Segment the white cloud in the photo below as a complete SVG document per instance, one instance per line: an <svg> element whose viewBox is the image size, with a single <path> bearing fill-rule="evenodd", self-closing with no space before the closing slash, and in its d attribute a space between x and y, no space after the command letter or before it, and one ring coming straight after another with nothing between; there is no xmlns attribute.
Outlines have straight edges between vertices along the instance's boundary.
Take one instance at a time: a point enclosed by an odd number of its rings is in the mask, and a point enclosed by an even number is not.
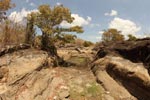
<svg viewBox="0 0 150 100"><path fill-rule="evenodd" d="M102 37L101 36L97 36L96 39L98 40L102 40Z"/></svg>
<svg viewBox="0 0 150 100"><path fill-rule="evenodd" d="M111 10L111 12L110 13L106 13L103 15L108 16L117 16L118 14L119 13L115 10Z"/></svg>
<svg viewBox="0 0 150 100"><path fill-rule="evenodd" d="M81 26L89 25L92 20L92 18L88 16L87 15L87 19L86 19L82 17L77 14L72 14L70 15L76 19L71 23L72 24L65 22L67 21L63 21L61 24L61 26L65 27L69 27L78 26L76 25Z"/></svg>
<svg viewBox="0 0 150 100"><path fill-rule="evenodd" d="M141 27L137 26L133 21L120 18L117 17L113 19L109 24L109 28L114 28L122 32L123 35L134 34L134 35L141 30Z"/></svg>
<svg viewBox="0 0 150 100"><path fill-rule="evenodd" d="M61 26L66 27L72 27L77 25L80 26L90 25L90 23L92 20L92 18L88 16L87 17L86 19L82 17L77 14L72 14L71 16L75 18L75 20L70 24L65 21L64 20L61 24ZM15 12L17 11L12 12L9 16L9 19L15 22L15 23L19 23L24 24L26 21L26 17L29 13L38 11L36 10L27 10L24 8L19 12Z"/></svg>
<svg viewBox="0 0 150 100"><path fill-rule="evenodd" d="M32 1L30 4L31 7L32 5L32 7L36 6Z"/></svg>
<svg viewBox="0 0 150 100"><path fill-rule="evenodd" d="M136 37L139 38L143 38L150 37L150 34L136 34Z"/></svg>
<svg viewBox="0 0 150 100"><path fill-rule="evenodd" d="M104 31L99 31L98 35L99 33L100 35L104 33Z"/></svg>
<svg viewBox="0 0 150 100"><path fill-rule="evenodd" d="M57 2L57 3L55 4L59 6L63 4L59 2Z"/></svg>
<svg viewBox="0 0 150 100"><path fill-rule="evenodd" d="M92 21L92 18L88 16L87 17L87 21L90 21L88 22Z"/></svg>
<svg viewBox="0 0 150 100"><path fill-rule="evenodd" d="M26 18L29 13L33 12L37 12L37 10L27 10L24 8L19 12L17 12L15 11L10 14L8 18L16 23L19 23L24 24L26 22Z"/></svg>

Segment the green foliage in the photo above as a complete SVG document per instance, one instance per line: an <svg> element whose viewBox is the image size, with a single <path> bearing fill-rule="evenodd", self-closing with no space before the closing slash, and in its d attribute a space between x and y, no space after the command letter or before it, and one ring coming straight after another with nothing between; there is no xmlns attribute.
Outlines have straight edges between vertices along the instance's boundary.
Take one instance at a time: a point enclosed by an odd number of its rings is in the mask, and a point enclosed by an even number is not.
<svg viewBox="0 0 150 100"><path fill-rule="evenodd" d="M75 64L75 65L80 67L81 66L88 66L88 65L90 61L91 60L87 57L81 57L75 56L71 56L69 60L67 61L74 64Z"/></svg>
<svg viewBox="0 0 150 100"><path fill-rule="evenodd" d="M74 43L76 38L77 38L76 35L68 34L62 34L64 33L60 34L57 36L58 41L61 41L65 43Z"/></svg>
<svg viewBox="0 0 150 100"><path fill-rule="evenodd" d="M41 29L42 33L42 49L43 49L50 52L53 55L57 55L56 53L56 49L54 43L54 42L56 38L57 35L58 37L61 33L66 32L75 32L79 33L83 32L82 27L77 26L68 28L64 28L59 25L63 22L61 21L65 21L69 23L73 23L72 22L74 19L75 18L71 17L71 13L69 9L62 6L63 5L57 6L56 6L53 8L52 8L48 5L41 5L40 7L39 5L38 12L34 12L29 15L28 17L32 17L33 21L33 23L31 23ZM28 21L30 21L29 19Z"/></svg>
<svg viewBox="0 0 150 100"><path fill-rule="evenodd" d="M77 89L77 87L71 87L70 92L70 96L71 100L86 100L84 99L89 100L102 100L102 93L103 91L101 86L94 82L92 83L87 84L89 85L85 84L87 85L86 87L84 83L82 87L83 89L83 91L81 92L77 92L79 91L75 89Z"/></svg>
<svg viewBox="0 0 150 100"><path fill-rule="evenodd" d="M124 37L121 33L120 35L121 32L115 29L108 29L107 31L106 29L102 35L102 39L104 42L117 41L123 41L124 39Z"/></svg>
<svg viewBox="0 0 150 100"><path fill-rule="evenodd" d="M137 38L131 34L128 34L128 40L131 41L135 41Z"/></svg>
<svg viewBox="0 0 150 100"><path fill-rule="evenodd" d="M98 97L96 96L100 96L101 92L101 89L97 83L92 83L90 87L87 88L87 92L91 94L93 95L91 96Z"/></svg>
<svg viewBox="0 0 150 100"><path fill-rule="evenodd" d="M83 44L84 47L88 47L93 45L94 44L90 41L85 41Z"/></svg>

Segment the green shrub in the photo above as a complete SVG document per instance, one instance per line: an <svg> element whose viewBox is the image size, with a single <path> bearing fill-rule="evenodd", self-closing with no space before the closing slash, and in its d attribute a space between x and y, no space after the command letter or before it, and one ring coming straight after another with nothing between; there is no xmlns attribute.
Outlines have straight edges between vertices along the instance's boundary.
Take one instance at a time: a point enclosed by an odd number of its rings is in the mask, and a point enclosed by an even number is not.
<svg viewBox="0 0 150 100"><path fill-rule="evenodd" d="M128 40L131 41L135 41L137 38L131 34L128 35Z"/></svg>
<svg viewBox="0 0 150 100"><path fill-rule="evenodd" d="M93 43L89 41L85 41L83 44L84 47L88 47L93 45Z"/></svg>
<svg viewBox="0 0 150 100"><path fill-rule="evenodd" d="M118 41L122 41L126 38L123 37L125 36L121 34L121 31L119 31L116 29L108 29L107 31L106 29L102 35L102 41L107 42L113 42L111 41L115 42Z"/></svg>

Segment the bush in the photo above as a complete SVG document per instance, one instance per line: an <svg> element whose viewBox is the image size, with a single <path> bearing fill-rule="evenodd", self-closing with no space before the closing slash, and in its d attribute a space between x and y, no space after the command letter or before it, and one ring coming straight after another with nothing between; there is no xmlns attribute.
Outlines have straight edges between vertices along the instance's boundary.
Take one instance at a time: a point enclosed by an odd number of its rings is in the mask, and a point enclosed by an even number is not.
<svg viewBox="0 0 150 100"><path fill-rule="evenodd" d="M128 40L131 41L135 41L137 38L131 34L128 35Z"/></svg>
<svg viewBox="0 0 150 100"><path fill-rule="evenodd" d="M93 43L89 41L85 41L83 44L84 47L88 47L93 45Z"/></svg>
<svg viewBox="0 0 150 100"><path fill-rule="evenodd" d="M108 29L107 31L106 29L102 35L102 40L105 42L112 42L113 41L114 42L119 41L123 41L124 39L124 35L121 34L121 31L119 31L116 29Z"/></svg>

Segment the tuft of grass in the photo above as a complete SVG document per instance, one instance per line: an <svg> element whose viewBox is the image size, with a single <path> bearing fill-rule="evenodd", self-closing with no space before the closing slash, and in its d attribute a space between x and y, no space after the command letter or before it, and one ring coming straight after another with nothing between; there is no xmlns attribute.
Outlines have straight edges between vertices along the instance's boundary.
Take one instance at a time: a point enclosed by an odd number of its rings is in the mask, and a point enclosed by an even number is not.
<svg viewBox="0 0 150 100"><path fill-rule="evenodd" d="M89 47L93 45L94 44L90 41L85 41L83 44L84 47Z"/></svg>
<svg viewBox="0 0 150 100"><path fill-rule="evenodd" d="M80 57L74 56L70 58L68 62L70 62L78 66L84 66L88 65L88 64L90 60L89 59L85 57Z"/></svg>
<svg viewBox="0 0 150 100"><path fill-rule="evenodd" d="M70 96L71 100L86 100L84 99L91 100L102 100L102 95L101 97L102 93L102 90L100 86L98 85L96 84L98 83L93 82L95 83L91 83L90 86L86 87L87 86L83 86L84 90L84 91L80 93L76 91L73 91L76 89L72 88L71 88L70 92Z"/></svg>
<svg viewBox="0 0 150 100"><path fill-rule="evenodd" d="M100 96L101 94L101 88L99 87L100 86L95 83L92 83L91 86L90 85L87 89L87 93L92 95L94 97Z"/></svg>

